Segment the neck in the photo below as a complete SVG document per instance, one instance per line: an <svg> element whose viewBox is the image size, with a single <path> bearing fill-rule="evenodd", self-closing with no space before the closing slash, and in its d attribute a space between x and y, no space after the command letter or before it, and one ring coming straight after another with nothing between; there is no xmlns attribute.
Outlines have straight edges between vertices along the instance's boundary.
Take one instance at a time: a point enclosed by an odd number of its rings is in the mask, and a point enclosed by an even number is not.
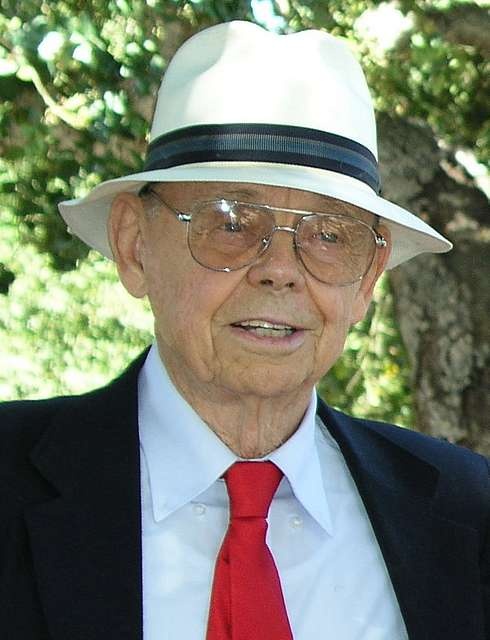
<svg viewBox="0 0 490 640"><path fill-rule="evenodd" d="M194 408L208 425L231 450L242 458L259 458L265 456L279 447L296 431L306 411L310 398L310 392L306 398L278 398L260 399L248 397L236 398L233 402L229 402L226 407L220 406L217 412L216 406L202 405Z"/></svg>
<svg viewBox="0 0 490 640"><path fill-rule="evenodd" d="M176 388L193 409L217 436L237 455L242 458L261 458L278 448L296 431L309 405L312 391L311 385L270 396L259 396L251 393L247 394L215 386L211 383L206 383L187 380L182 374L182 369L170 366L166 361L167 372Z"/></svg>

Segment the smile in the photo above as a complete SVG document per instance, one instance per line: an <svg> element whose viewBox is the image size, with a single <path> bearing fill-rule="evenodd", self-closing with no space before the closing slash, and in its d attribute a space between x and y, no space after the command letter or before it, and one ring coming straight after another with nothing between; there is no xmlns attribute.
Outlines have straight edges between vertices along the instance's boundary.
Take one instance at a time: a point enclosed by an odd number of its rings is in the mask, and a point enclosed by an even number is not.
<svg viewBox="0 0 490 640"><path fill-rule="evenodd" d="M291 335L296 332L296 328L289 325L272 323L262 320L248 320L231 325L243 329L259 337L283 338Z"/></svg>

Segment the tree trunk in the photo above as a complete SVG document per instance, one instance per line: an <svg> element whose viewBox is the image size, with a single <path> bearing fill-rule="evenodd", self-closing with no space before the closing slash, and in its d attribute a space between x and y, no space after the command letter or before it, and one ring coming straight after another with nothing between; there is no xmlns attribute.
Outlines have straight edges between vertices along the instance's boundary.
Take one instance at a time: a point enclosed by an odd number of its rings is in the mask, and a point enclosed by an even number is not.
<svg viewBox="0 0 490 640"><path fill-rule="evenodd" d="M490 455L490 220L487 198L449 154L439 149L429 128L404 121L392 119L382 114L379 119L380 139L380 158L385 196L421 216L452 241L455 246L451 253L440 255L424 254L393 270L390 275L398 323L411 363L417 429Z"/></svg>

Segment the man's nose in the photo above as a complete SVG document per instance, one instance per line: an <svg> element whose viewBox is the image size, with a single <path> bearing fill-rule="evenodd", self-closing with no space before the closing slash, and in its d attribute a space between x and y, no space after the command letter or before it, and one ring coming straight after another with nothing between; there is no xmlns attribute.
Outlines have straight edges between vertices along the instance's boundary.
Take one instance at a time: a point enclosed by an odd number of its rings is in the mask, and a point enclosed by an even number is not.
<svg viewBox="0 0 490 640"><path fill-rule="evenodd" d="M255 286L267 286L275 290L290 289L300 290L305 285L304 268L297 255L294 244L294 228L287 225L276 225L269 246L249 268L248 279Z"/></svg>

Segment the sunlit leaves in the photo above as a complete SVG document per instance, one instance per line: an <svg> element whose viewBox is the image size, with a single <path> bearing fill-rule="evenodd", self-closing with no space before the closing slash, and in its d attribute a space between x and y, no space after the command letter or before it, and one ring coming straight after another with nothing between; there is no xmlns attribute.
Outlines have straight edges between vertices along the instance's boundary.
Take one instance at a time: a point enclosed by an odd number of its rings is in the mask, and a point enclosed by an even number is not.
<svg viewBox="0 0 490 640"><path fill-rule="evenodd" d="M348 337L342 358L336 364L323 380L319 387L321 395L330 403L355 415L382 420L390 420L405 426L413 424L409 371L409 365L394 318L392 297L387 279L383 278L377 286L369 313L364 321L353 327Z"/></svg>
<svg viewBox="0 0 490 640"><path fill-rule="evenodd" d="M448 145L472 149L481 163L490 164L490 139L488 123L490 118L488 99L490 88L490 62L479 47L455 42L453 31L449 40L444 32L437 29L431 17L425 14L423 4L407 2L406 7L414 21L414 28L401 38L396 47L387 51L384 65L377 65L367 58L365 64L371 85L375 92L379 108L401 116L418 118L429 123L437 135ZM458 3L446 3L452 7Z"/></svg>
<svg viewBox="0 0 490 640"><path fill-rule="evenodd" d="M62 393L76 393L105 383L120 370L150 342L151 319L146 306L133 301L118 282L112 263L93 253L77 269L62 274L51 269L46 253L39 253L32 246L19 244L19 231L13 215L3 212L0 242L0 293L9 286L9 296L0 296L0 399L23 397L37 397Z"/></svg>

